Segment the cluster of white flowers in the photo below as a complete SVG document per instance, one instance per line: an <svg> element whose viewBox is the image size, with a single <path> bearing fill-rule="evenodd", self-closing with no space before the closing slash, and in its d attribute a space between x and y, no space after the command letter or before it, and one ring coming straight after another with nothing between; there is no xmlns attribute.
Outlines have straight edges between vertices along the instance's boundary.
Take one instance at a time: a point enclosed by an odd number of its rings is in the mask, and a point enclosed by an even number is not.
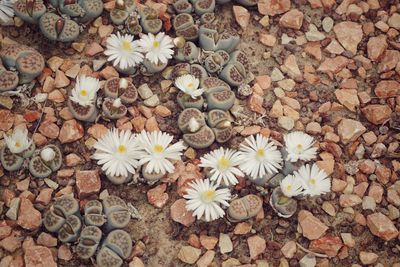
<svg viewBox="0 0 400 267"><path fill-rule="evenodd" d="M112 129L95 143L94 147L96 150L93 156L94 159L98 160L98 164L102 165L102 169L110 176L128 176L129 173L134 174L139 166L146 164L146 172L151 173L164 174L174 172L174 167L170 160L179 160L185 147L182 141L172 144L172 136L166 133L160 132L149 132L143 131L139 134L133 134L129 131L118 131L116 128Z"/></svg>
<svg viewBox="0 0 400 267"><path fill-rule="evenodd" d="M167 63L174 53L173 48L174 46L173 39L163 32L161 32L156 35L150 33L142 35L141 39L135 41L133 35L127 34L122 35L119 31L117 34L113 34L107 38L106 50L103 52L108 57L108 61L112 61L114 66L117 66L122 69L125 69L138 66L146 58L152 63L156 64L163 63L163 64Z"/></svg>
<svg viewBox="0 0 400 267"><path fill-rule="evenodd" d="M195 181L191 183L186 195L184 196L187 200L186 208L191 211L198 219L203 218L207 221L214 220L224 216L225 213L221 206L229 206L228 201L232 198L228 188L217 189L221 185L226 186L238 184L237 176L242 176L247 175L254 180L262 178L266 175L271 175L277 173L282 169L284 161L290 162L305 161L309 161L316 158L317 148L313 147L314 141L312 137L302 132L293 132L284 136L286 155L284 159L276 144L260 134L246 138L240 146L239 152L232 149L226 149L221 147L207 154L200 158L201 162L199 166L205 168L209 174L209 179ZM315 163L311 166L308 164L303 166L292 175L286 176L281 182L280 186L285 196L290 197L296 196L301 194L312 196L319 195L330 191L330 180L324 171L318 168Z"/></svg>
<svg viewBox="0 0 400 267"><path fill-rule="evenodd" d="M326 193L330 191L331 185L328 175L315 164L311 165L307 164L301 167L291 175L287 175L281 182L280 186L282 191L285 196L290 197L301 195L317 196ZM298 131L288 134L284 138L287 154L287 161L296 162L299 160L306 162L316 158L317 148L313 147L314 139L307 134Z"/></svg>

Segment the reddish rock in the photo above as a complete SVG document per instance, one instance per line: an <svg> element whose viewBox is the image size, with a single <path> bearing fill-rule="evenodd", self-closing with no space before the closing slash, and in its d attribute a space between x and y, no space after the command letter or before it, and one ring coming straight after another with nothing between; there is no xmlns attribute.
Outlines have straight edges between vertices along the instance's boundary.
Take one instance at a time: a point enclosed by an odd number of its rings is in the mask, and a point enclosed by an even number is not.
<svg viewBox="0 0 400 267"><path fill-rule="evenodd" d="M339 102L351 111L356 112L356 110L360 104L356 89L338 89L334 92Z"/></svg>
<svg viewBox="0 0 400 267"><path fill-rule="evenodd" d="M388 183L391 175L391 171L389 167L388 169L386 166L379 164L376 168L375 174L377 175L377 179L380 183L385 185L386 184Z"/></svg>
<svg viewBox="0 0 400 267"><path fill-rule="evenodd" d="M40 203L44 205L46 205L50 203L52 196L52 194L54 190L51 188L42 188L40 192L35 201L35 202Z"/></svg>
<svg viewBox="0 0 400 267"><path fill-rule="evenodd" d="M384 81L380 81L375 88L374 93L375 91L376 96L383 98L393 97L399 95L400 95L400 83L394 80L382 80Z"/></svg>
<svg viewBox="0 0 400 267"><path fill-rule="evenodd" d="M236 20L240 27L244 30L246 29L249 23L250 19L250 14L248 10L242 6L234 5L233 8L233 12Z"/></svg>
<svg viewBox="0 0 400 267"><path fill-rule="evenodd" d="M384 122L388 119L389 119L392 113L392 112L391 108L387 105L372 104L365 107L361 109L363 114L367 119L368 121L376 125L382 124Z"/></svg>
<svg viewBox="0 0 400 267"><path fill-rule="evenodd" d="M94 42L90 44L86 51L86 55L90 57L94 56L95 55L104 51L103 47L98 44L99 43Z"/></svg>
<svg viewBox="0 0 400 267"><path fill-rule="evenodd" d="M53 258L53 257L52 253L50 249L42 246L31 246L33 247L28 247L25 252L24 258L26 267L57 267L57 265Z"/></svg>
<svg viewBox="0 0 400 267"><path fill-rule="evenodd" d="M309 249L314 252L321 253L325 254L330 257L334 257L336 256L343 245L342 241L339 237L331 236L325 236L321 238L316 240L311 241L310 246L309 244Z"/></svg>
<svg viewBox="0 0 400 267"><path fill-rule="evenodd" d="M279 21L279 25L283 27L298 30L301 28L304 16L302 12L297 9L292 9L281 17Z"/></svg>
<svg viewBox="0 0 400 267"><path fill-rule="evenodd" d="M372 197L375 201L377 203L381 203L384 191L383 187L379 184L374 182L370 185L369 189L368 196Z"/></svg>
<svg viewBox="0 0 400 267"><path fill-rule="evenodd" d="M354 194L342 194L339 199L339 203L341 207L352 207L358 205L362 203L362 200L358 195Z"/></svg>
<svg viewBox="0 0 400 267"><path fill-rule="evenodd" d="M291 4L290 0L259 0L258 3L258 9L260 14L264 15L275 16L275 15L284 13L290 10Z"/></svg>
<svg viewBox="0 0 400 267"><path fill-rule="evenodd" d="M186 209L186 200L184 199L178 199L171 205L170 210L172 219L176 222L188 227L189 226L195 221L195 217L193 216L193 212Z"/></svg>
<svg viewBox="0 0 400 267"><path fill-rule="evenodd" d="M250 257L251 259L255 259L261 254L265 251L266 247L266 243L265 239L257 235L253 236L252 236L247 239L248 247L249 245Z"/></svg>
<svg viewBox="0 0 400 267"><path fill-rule="evenodd" d="M42 245L46 247L56 247L57 245L57 238L56 238L49 234L44 232L42 232L37 239L37 243L38 245Z"/></svg>
<svg viewBox="0 0 400 267"><path fill-rule="evenodd" d="M84 134L84 130L81 124L79 123L74 119L66 121L65 121L62 127L60 132L59 139L62 144L67 143L73 142L82 138Z"/></svg>
<svg viewBox="0 0 400 267"><path fill-rule="evenodd" d="M8 131L13 126L15 117L13 113L11 111L3 109L1 109L0 112L0 131Z"/></svg>
<svg viewBox="0 0 400 267"><path fill-rule="evenodd" d="M366 131L366 128L358 121L350 119L342 119L338 126L338 133L343 144L347 144L356 140Z"/></svg>
<svg viewBox="0 0 400 267"><path fill-rule="evenodd" d="M12 231L12 228L10 226L6 225L2 225L1 227L0 225L0 240L1 240L10 235Z"/></svg>
<svg viewBox="0 0 400 267"><path fill-rule="evenodd" d="M309 239L310 240L314 240L319 238L323 236L328 229L328 227L310 212L305 210L301 210L298 214L298 219L300 227L301 227L303 236Z"/></svg>
<svg viewBox="0 0 400 267"><path fill-rule="evenodd" d="M333 29L339 42L340 42L343 47L351 52L352 52L354 56L357 52L357 47L361 40L362 40L363 35L362 26L359 24L354 22L344 21L346 22L341 22L335 25Z"/></svg>
<svg viewBox="0 0 400 267"><path fill-rule="evenodd" d="M312 56L319 61L322 59L322 55L321 46L319 42L308 42L305 47L304 50L306 53Z"/></svg>
<svg viewBox="0 0 400 267"><path fill-rule="evenodd" d="M373 234L377 236L386 241L392 240L398 236L399 232L393 223L388 217L383 214L379 212L378 213L374 213L367 216L367 225L372 233Z"/></svg>
<svg viewBox="0 0 400 267"><path fill-rule="evenodd" d="M39 130L40 133L46 137L51 139L55 139L58 137L60 130L58 126L54 123L50 121L44 121L40 126L38 130Z"/></svg>
<svg viewBox="0 0 400 267"><path fill-rule="evenodd" d="M21 243L22 243L21 239L19 236L18 237L14 231L12 234L5 238L0 241L0 247L9 252L12 253L21 247Z"/></svg>
<svg viewBox="0 0 400 267"><path fill-rule="evenodd" d="M21 198L20 206L18 214L18 218L17 223L23 228L27 230L35 230L39 228L42 222L42 219L41 212L35 209L31 201L25 198Z"/></svg>
<svg viewBox="0 0 400 267"><path fill-rule="evenodd" d="M148 189L147 196L149 203L158 208L160 208L164 207L169 197L167 193L165 193L167 186L165 183L163 183L149 190Z"/></svg>
<svg viewBox="0 0 400 267"><path fill-rule="evenodd" d="M260 114L264 114L266 113L266 109L262 107L263 103L263 99L264 100L262 96L258 95L253 93L248 99L248 105L250 110L256 112Z"/></svg>
<svg viewBox="0 0 400 267"><path fill-rule="evenodd" d="M33 111L27 110L26 112L25 110L24 119L28 122L33 122L39 119L41 113L37 111Z"/></svg>
<svg viewBox="0 0 400 267"><path fill-rule="evenodd" d="M347 58L342 56L338 56L334 58L326 58L324 62L321 63L317 70L318 71L331 75L338 73L340 71L345 67L352 61Z"/></svg>
<svg viewBox="0 0 400 267"><path fill-rule="evenodd" d="M88 170L84 171L78 170L76 173L76 185L79 199L80 198L81 199L99 192L101 187L101 182L99 174L97 170Z"/></svg>
<svg viewBox="0 0 400 267"><path fill-rule="evenodd" d="M57 257L62 260L68 261L72 259L73 256L71 251L69 247L65 245L61 245L58 249Z"/></svg>
<svg viewBox="0 0 400 267"><path fill-rule="evenodd" d="M373 61L379 61L382 57L388 46L387 42L386 41L386 35L381 34L380 36L374 37L369 38L367 45L367 47L368 57Z"/></svg>
<svg viewBox="0 0 400 267"><path fill-rule="evenodd" d="M361 251L359 255L360 260L363 265L370 265L374 264L377 260L379 256L377 254L370 252Z"/></svg>
<svg viewBox="0 0 400 267"><path fill-rule="evenodd" d="M214 248L218 242L218 238L213 236L201 235L200 234L200 239L199 239L202 246L208 250L210 250L214 249Z"/></svg>
<svg viewBox="0 0 400 267"><path fill-rule="evenodd" d="M377 69L378 73L386 72L391 70L395 68L397 64L400 60L400 52L395 50L386 50L386 53L385 53L383 58L379 64L378 65Z"/></svg>

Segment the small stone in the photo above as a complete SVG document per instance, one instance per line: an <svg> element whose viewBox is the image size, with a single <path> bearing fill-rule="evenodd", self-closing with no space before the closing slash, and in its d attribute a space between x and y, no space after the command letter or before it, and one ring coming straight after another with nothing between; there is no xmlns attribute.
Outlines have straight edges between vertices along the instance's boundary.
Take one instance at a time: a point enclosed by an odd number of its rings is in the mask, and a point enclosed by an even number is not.
<svg viewBox="0 0 400 267"><path fill-rule="evenodd" d="M362 112L369 122L374 123L372 124L378 125L384 122L388 119L389 119L392 113L392 112L391 108L387 105L372 104L365 107L361 109Z"/></svg>
<svg viewBox="0 0 400 267"><path fill-rule="evenodd" d="M236 235L244 235L250 232L252 228L251 224L250 224L246 222L240 222L235 226L234 233Z"/></svg>
<svg viewBox="0 0 400 267"><path fill-rule="evenodd" d="M308 254L304 256L299 262L300 267L314 267L316 264L316 260L315 256Z"/></svg>
<svg viewBox="0 0 400 267"><path fill-rule="evenodd" d="M104 68L100 73L103 78L108 79L116 77L119 77L119 75L117 71L116 71L114 67L110 66L108 66Z"/></svg>
<svg viewBox="0 0 400 267"><path fill-rule="evenodd" d="M354 56L357 52L357 47L361 40L363 36L362 26L359 24L354 22L346 21L345 22L341 22L336 24L333 29L339 42L341 43L343 47L351 52L352 52Z"/></svg>
<svg viewBox="0 0 400 267"><path fill-rule="evenodd" d="M308 41L312 41L312 42L316 41L320 41L324 39L325 39L325 35L323 33L319 32L317 27L313 24L310 24L309 27L309 31L305 33L306 38Z"/></svg>
<svg viewBox="0 0 400 267"><path fill-rule="evenodd" d="M191 225L195 220L195 217L193 217L193 212L186 209L186 200L184 199L178 199L172 204L170 208L171 216L174 221L179 223L187 227Z"/></svg>
<svg viewBox="0 0 400 267"><path fill-rule="evenodd" d="M70 80L65 76L64 72L63 72L59 70L56 71L55 82L55 87L58 88L63 88L69 85L70 84Z"/></svg>
<svg viewBox="0 0 400 267"><path fill-rule="evenodd" d="M138 92L140 96L143 100L145 100L151 97L152 95L153 97L153 93L152 91L148 85L149 84L142 84L142 85L138 87Z"/></svg>
<svg viewBox="0 0 400 267"><path fill-rule="evenodd" d="M298 215L298 219L300 227L301 227L303 236L311 240L317 239L323 236L324 234L328 229L328 227L317 218L310 212L305 210L301 210Z"/></svg>
<svg viewBox="0 0 400 267"><path fill-rule="evenodd" d="M400 14L396 12L394 12L392 16L389 18L388 22L389 26L395 28L396 30L400 30Z"/></svg>
<svg viewBox="0 0 400 267"><path fill-rule="evenodd" d="M233 245L231 240L228 234L220 233L219 237L219 241L218 245L220 249L220 252L223 254L231 252L233 249Z"/></svg>
<svg viewBox="0 0 400 267"><path fill-rule="evenodd" d="M327 33L329 33L332 29L334 24L334 20L330 17L326 17L322 20L322 24L323 30Z"/></svg>
<svg viewBox="0 0 400 267"><path fill-rule="evenodd" d="M11 253L15 252L17 249L21 247L21 239L18 235L17 237L14 231L12 234L5 238L0 241L0 248L2 248L7 251Z"/></svg>
<svg viewBox="0 0 400 267"><path fill-rule="evenodd" d="M375 263L377 260L379 256L377 254L370 252L360 251L359 257L362 264L366 265L370 265Z"/></svg>
<svg viewBox="0 0 400 267"><path fill-rule="evenodd" d="M291 1L289 0L265 0L261 1L258 1L258 10L260 14L273 16L284 13L290 10L291 5Z"/></svg>
<svg viewBox="0 0 400 267"><path fill-rule="evenodd" d="M85 198L94 194L96 194L100 191L101 185L100 175L99 174L97 170L78 170L76 173L76 185L79 199Z"/></svg>
<svg viewBox="0 0 400 267"><path fill-rule="evenodd" d="M293 118L286 116L282 116L278 118L278 125L282 128L289 131L289 130L293 129L294 125L294 121Z"/></svg>
<svg viewBox="0 0 400 267"><path fill-rule="evenodd" d="M65 121L60 131L59 139L62 144L69 143L76 141L82 138L84 134L84 130L81 124L79 123L74 119L66 121Z"/></svg>
<svg viewBox="0 0 400 267"><path fill-rule="evenodd" d="M366 128L358 121L350 119L342 119L338 126L338 134L343 144L347 144L356 140L366 131Z"/></svg>
<svg viewBox="0 0 400 267"><path fill-rule="evenodd" d="M151 107L156 107L160 103L159 99L157 95L152 95L152 96L148 98L143 102L146 106Z"/></svg>
<svg viewBox="0 0 400 267"><path fill-rule="evenodd" d="M84 49L86 45L86 43L79 43L75 42L73 43L72 43L71 47L78 52L82 52Z"/></svg>
<svg viewBox="0 0 400 267"><path fill-rule="evenodd" d="M165 193L167 186L164 182L163 184L161 184L152 189L148 190L147 195L147 196L149 203L158 208L161 208L165 206L169 197L167 193Z"/></svg>
<svg viewBox="0 0 400 267"><path fill-rule="evenodd" d="M19 210L18 215L18 219L17 221L18 225L27 230L35 230L39 228L42 222L42 217L40 212L34 208L34 207L31 201L25 198L21 198L21 201Z"/></svg>
<svg viewBox="0 0 400 267"><path fill-rule="evenodd" d="M374 199L375 198L373 198L369 196L364 196L362 202L362 206L363 210L368 210L375 211L376 207L376 203Z"/></svg>
<svg viewBox="0 0 400 267"><path fill-rule="evenodd" d="M54 123L49 121L44 121L40 126L38 130L39 130L40 133L46 137L51 139L55 139L58 137L60 130L58 126Z"/></svg>
<svg viewBox="0 0 400 267"><path fill-rule="evenodd" d="M279 81L284 79L284 75L282 73L278 68L274 67L274 68L271 73L271 80L274 82Z"/></svg>
<svg viewBox="0 0 400 267"><path fill-rule="evenodd" d="M340 238L335 236L326 235L326 236L320 238L316 240L312 240L309 246L309 249L314 252L321 253L325 254L330 257L334 257L336 256L343 245L343 244Z"/></svg>
<svg viewBox="0 0 400 267"><path fill-rule="evenodd" d="M56 72L64 62L64 59L61 58L57 56L55 56L51 57L51 58L47 60L47 64L53 72Z"/></svg>
<svg viewBox="0 0 400 267"><path fill-rule="evenodd" d="M322 205L322 209L328 214L331 216L335 216L336 215L336 211L335 208L332 203L328 202L329 201L324 201Z"/></svg>
<svg viewBox="0 0 400 267"><path fill-rule="evenodd" d="M261 33L260 36L260 42L265 45L271 47L273 47L276 43L276 37L274 35Z"/></svg>
<svg viewBox="0 0 400 267"><path fill-rule="evenodd" d="M42 266L51 267L57 267L57 265L53 258L52 251L48 248L41 246L30 246L32 247L28 247L25 251L24 259L25 261L25 265L31 267L44 267Z"/></svg>
<svg viewBox="0 0 400 267"><path fill-rule="evenodd" d="M339 102L351 111L356 112L356 108L359 107L360 104L359 99L357 94L357 90L353 89L339 89L334 91L335 95Z"/></svg>
<svg viewBox="0 0 400 267"><path fill-rule="evenodd" d="M56 238L49 234L44 232L42 232L38 237L36 242L37 242L38 245L42 245L46 247L56 247L57 245L57 238Z"/></svg>
<svg viewBox="0 0 400 267"><path fill-rule="evenodd" d="M233 11L236 21L243 30L246 30L250 20L250 15L249 11L245 8L241 6L234 5L233 7Z"/></svg>
<svg viewBox="0 0 400 267"><path fill-rule="evenodd" d="M208 250L200 257L196 264L197 264L198 267L206 267L210 266L215 256L215 251L211 250Z"/></svg>
<svg viewBox="0 0 400 267"><path fill-rule="evenodd" d="M339 202L340 206L345 208L350 207L352 207L358 205L362 203L362 199L357 195L353 194L341 194L339 198Z"/></svg>
<svg viewBox="0 0 400 267"><path fill-rule="evenodd" d="M341 237L343 241L343 243L347 246L351 248L355 246L355 242L354 238L353 238L351 233L341 233Z"/></svg>
<svg viewBox="0 0 400 267"><path fill-rule="evenodd" d="M91 57L104 51L103 47L98 44L97 42L92 42L94 43L91 43L89 47L86 50L86 55L90 57Z"/></svg>
<svg viewBox="0 0 400 267"><path fill-rule="evenodd" d="M302 12L297 9L293 9L289 11L282 16L279 21L279 25L283 27L298 30L301 28L304 16Z"/></svg>
<svg viewBox="0 0 400 267"><path fill-rule="evenodd" d="M255 259L266 250L266 243L265 239L257 235L253 236L252 236L247 239L248 247L249 245L250 257L251 259Z"/></svg>
<svg viewBox="0 0 400 267"><path fill-rule="evenodd" d="M61 245L58 249L57 257L62 260L68 261L72 259L73 256L71 251L69 247L66 245Z"/></svg>
<svg viewBox="0 0 400 267"><path fill-rule="evenodd" d="M382 57L388 46L387 42L386 41L386 35L383 35L383 34L376 37L370 37L368 41L367 46L368 57L373 61L379 61Z"/></svg>
<svg viewBox="0 0 400 267"><path fill-rule="evenodd" d="M397 237L399 233L392 221L386 216L379 212L378 213L374 213L367 216L367 224L371 232L375 235L386 241L388 241L392 239Z"/></svg>
<svg viewBox="0 0 400 267"><path fill-rule="evenodd" d="M200 234L200 239L199 239L202 246L208 250L212 250L218 242L218 238L213 236L201 235Z"/></svg>
<svg viewBox="0 0 400 267"><path fill-rule="evenodd" d="M104 59L99 59L101 60L93 60L93 70L96 71L100 70L105 64L108 61Z"/></svg>
<svg viewBox="0 0 400 267"><path fill-rule="evenodd" d="M191 246L183 246L180 250L178 254L178 257L182 262L190 264L194 264L199 258L201 254L201 250L197 248L195 248Z"/></svg>
<svg viewBox="0 0 400 267"><path fill-rule="evenodd" d="M6 217L12 220L17 220L18 211L20 206L21 198L14 198L10 201L9 206L9 208L7 212L6 213ZM7 206L7 202L5 200L6 204Z"/></svg>
<svg viewBox="0 0 400 267"><path fill-rule="evenodd" d="M297 250L297 246L295 241L288 241L281 249L282 254L287 258L289 259L293 258Z"/></svg>
<svg viewBox="0 0 400 267"><path fill-rule="evenodd" d="M39 195L36 197L35 202L44 205L48 205L50 202L52 197L52 193L55 191L51 188L43 188L42 190L41 188Z"/></svg>
<svg viewBox="0 0 400 267"><path fill-rule="evenodd" d="M377 96L381 98L385 98L392 97L396 96L400 94L400 83L394 80L383 80L385 81L380 81L375 88L374 93L375 91L376 96Z"/></svg>

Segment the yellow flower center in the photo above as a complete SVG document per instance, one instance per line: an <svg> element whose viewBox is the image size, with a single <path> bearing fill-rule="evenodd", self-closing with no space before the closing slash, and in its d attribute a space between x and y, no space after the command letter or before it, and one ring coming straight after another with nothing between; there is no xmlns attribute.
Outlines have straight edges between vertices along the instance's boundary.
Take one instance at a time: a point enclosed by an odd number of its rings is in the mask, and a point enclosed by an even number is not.
<svg viewBox="0 0 400 267"><path fill-rule="evenodd" d="M256 156L260 157L264 157L265 155L265 151L262 149L258 149L256 152Z"/></svg>
<svg viewBox="0 0 400 267"><path fill-rule="evenodd" d="M298 151L299 149L299 151L303 149L303 148L302 144L298 144L296 147Z"/></svg>
<svg viewBox="0 0 400 267"><path fill-rule="evenodd" d="M154 41L153 44L153 48L158 48L160 43L158 41Z"/></svg>
<svg viewBox="0 0 400 267"><path fill-rule="evenodd" d="M292 189L292 185L287 185L286 189L288 190L286 191L291 191Z"/></svg>
<svg viewBox="0 0 400 267"><path fill-rule="evenodd" d="M16 141L15 144L16 147L19 148L22 146L20 142L21 141Z"/></svg>
<svg viewBox="0 0 400 267"><path fill-rule="evenodd" d="M218 161L218 168L221 170L225 170L229 168L230 166L230 161L225 157L221 157Z"/></svg>
<svg viewBox="0 0 400 267"><path fill-rule="evenodd" d="M204 191L201 196L203 202L209 203L213 201L215 197L215 195L216 195L214 190L206 190L208 191Z"/></svg>
<svg viewBox="0 0 400 267"><path fill-rule="evenodd" d="M316 184L316 180L313 178L311 178L309 182L311 185L315 185Z"/></svg>
<svg viewBox="0 0 400 267"><path fill-rule="evenodd" d="M162 145L158 144L157 144L153 147L153 151L156 153L160 153L164 151L164 147Z"/></svg>
<svg viewBox="0 0 400 267"><path fill-rule="evenodd" d="M126 150L126 146L122 145L119 145L117 149L117 152L121 154L124 154L125 153L127 149Z"/></svg>
<svg viewBox="0 0 400 267"><path fill-rule="evenodd" d="M123 41L122 42L122 46L121 44L122 50L123 50L127 52L128 52L132 51L132 47L130 42L125 40Z"/></svg>
<svg viewBox="0 0 400 267"><path fill-rule="evenodd" d="M82 97L86 97L88 94L87 90L86 89L82 89L81 91L80 89L80 94Z"/></svg>

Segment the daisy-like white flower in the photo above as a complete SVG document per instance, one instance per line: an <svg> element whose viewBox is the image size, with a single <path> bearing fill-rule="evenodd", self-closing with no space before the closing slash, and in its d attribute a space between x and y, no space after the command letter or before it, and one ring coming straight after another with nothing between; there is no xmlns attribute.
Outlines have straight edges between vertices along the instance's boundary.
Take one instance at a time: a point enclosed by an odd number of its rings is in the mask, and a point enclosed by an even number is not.
<svg viewBox="0 0 400 267"><path fill-rule="evenodd" d="M175 86L180 90L194 99L203 94L204 90L205 89L198 88L200 83L198 79L194 76L190 74L186 74L179 77L175 80Z"/></svg>
<svg viewBox="0 0 400 267"><path fill-rule="evenodd" d="M74 88L71 93L70 100L82 106L87 106L92 105L96 97L96 94L100 87L100 82L98 79L91 77L82 75L77 78L75 87Z"/></svg>
<svg viewBox="0 0 400 267"><path fill-rule="evenodd" d="M130 67L134 67L142 62L144 57L141 49L138 43L138 41L134 41L134 36L128 34L122 35L118 31L117 34L113 34L107 38L107 45L104 54L108 56L108 61L113 61L113 65L116 66L118 65L121 69L126 69Z"/></svg>
<svg viewBox="0 0 400 267"><path fill-rule="evenodd" d="M7 146L11 152L15 154L20 153L24 151L29 148L32 142L33 141L28 138L28 130L26 129L16 128L11 136L4 135L5 141Z"/></svg>
<svg viewBox="0 0 400 267"><path fill-rule="evenodd" d="M0 23L8 23L14 16L13 4L15 3L15 0L0 0Z"/></svg>
<svg viewBox="0 0 400 267"><path fill-rule="evenodd" d="M288 154L286 160L293 162L300 160L308 161L316 158L317 148L313 147L314 141L313 137L303 132L299 131L295 131L284 136L285 146L286 144L286 150Z"/></svg>
<svg viewBox="0 0 400 267"><path fill-rule="evenodd" d="M159 131L157 132L147 132L143 130L137 137L138 142L142 150L140 157L140 165L147 164L145 171L149 173L153 173L160 174L170 173L174 171L174 166L170 160L181 160L182 151L186 148L182 141L180 141L174 144L170 145L173 138L171 135Z"/></svg>
<svg viewBox="0 0 400 267"><path fill-rule="evenodd" d="M302 181L304 189L304 195L315 196L320 195L325 193L330 192L331 186L331 182L327 174L316 165L318 164L313 164L312 167L308 164L302 166L299 170L294 172L294 176Z"/></svg>
<svg viewBox="0 0 400 267"><path fill-rule="evenodd" d="M94 146L96 150L93 156L94 159L98 160L98 164L102 165L102 170L106 172L107 175L114 176L128 176L128 172L134 174L136 170L135 170L139 165L138 159L139 155L139 148L134 135L129 131L123 131L119 132L115 127L107 132L104 136L97 141Z"/></svg>
<svg viewBox="0 0 400 267"><path fill-rule="evenodd" d="M211 181L215 181L219 185L223 181L225 185L234 185L238 183L236 176L245 176L242 172L237 166L240 164L241 158L238 152L234 150L230 149L225 150L222 146L218 149L216 149L200 158L201 162L200 167L210 168L211 177L210 178Z"/></svg>
<svg viewBox="0 0 400 267"><path fill-rule="evenodd" d="M245 139L243 143L241 144L239 153L241 158L241 161L239 166L242 171L253 179L263 178L262 177L267 174L272 174L278 172L278 170L282 168L281 164L283 160L281 153L277 148L272 142L268 142L269 140L260 134L257 134L255 138L253 135Z"/></svg>
<svg viewBox="0 0 400 267"><path fill-rule="evenodd" d="M303 181L293 175L288 175L281 181L280 186L282 192L286 197L290 197L297 196L303 192Z"/></svg>
<svg viewBox="0 0 400 267"><path fill-rule="evenodd" d="M145 54L145 58L146 58L151 62L155 64L159 64L159 62L164 64L168 62L168 59L171 59L174 52L172 49L174 47L173 43L173 39L167 35L162 31L155 36L151 33L142 36L138 43L141 48Z"/></svg>
<svg viewBox="0 0 400 267"><path fill-rule="evenodd" d="M228 202L231 198L230 190L227 188L218 189L218 185L215 184L209 181L209 178L204 180L197 180L191 183L186 195L183 197L187 199L186 208L188 210L193 211L193 215L199 219L203 217L207 222L215 220L224 216L225 212L221 207L221 205L226 207L230 206Z"/></svg>

